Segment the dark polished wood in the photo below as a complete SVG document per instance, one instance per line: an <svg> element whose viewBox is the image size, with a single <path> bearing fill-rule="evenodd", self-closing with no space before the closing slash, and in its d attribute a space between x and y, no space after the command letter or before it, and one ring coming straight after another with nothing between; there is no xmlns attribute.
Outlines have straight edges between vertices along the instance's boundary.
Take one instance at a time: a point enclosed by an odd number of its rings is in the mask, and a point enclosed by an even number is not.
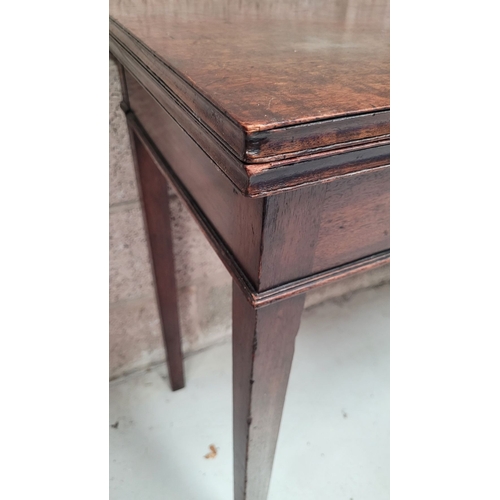
<svg viewBox="0 0 500 500"><path fill-rule="evenodd" d="M266 213L264 221L263 248L260 265L259 290L266 290L300 278L351 262L357 259L389 249L389 167L379 167L336 179L329 183L303 187L302 189L290 191L266 198Z"/></svg>
<svg viewBox="0 0 500 500"><path fill-rule="evenodd" d="M389 263L389 2L385 0L170 0L110 0L110 50L119 63L124 99L122 104L133 137L142 186L171 377L183 385L177 312L173 276L166 180L177 190L233 278L233 366L235 499L240 500L266 500L296 334L306 291Z"/></svg>
<svg viewBox="0 0 500 500"><path fill-rule="evenodd" d="M357 259L386 250L389 246L389 166L383 166L336 177L327 183L313 183L298 189L286 190L265 198L246 197L234 186L218 166L157 101L125 70L125 77L130 108L152 143L156 145L163 160L172 169L214 227L257 291L263 291L309 275L351 262ZM313 245L314 252L305 253Z"/></svg>
<svg viewBox="0 0 500 500"><path fill-rule="evenodd" d="M246 130L271 130L279 126L326 120L341 116L389 110L389 75L389 3L385 1L284 1L190 0L110 0L110 14L116 27L111 29L114 35L120 29L141 43L143 48L151 51L171 74L182 79L171 86L180 93L185 82L196 89L200 98L192 105L201 108L211 103L213 108L227 111L227 120L243 124ZM192 103L189 95L183 95L183 102Z"/></svg>
<svg viewBox="0 0 500 500"><path fill-rule="evenodd" d="M171 387L174 391L183 388L185 384L180 329L173 249L171 229L171 223L167 182L156 166L148 151L134 133L130 131L131 142L134 159L148 237L150 253L154 274L158 307L162 326L162 335L165 349Z"/></svg>
<svg viewBox="0 0 500 500"><path fill-rule="evenodd" d="M233 156L230 163L221 165L237 187L251 196L265 195L279 189L298 186L302 175L307 174L310 181L320 182L352 170L388 164L389 111L389 2L355 1L283 1L265 2L153 0L111 0L110 42L113 53L171 113L184 114L185 130L201 144L195 136L204 136L204 151L222 149ZM338 157L331 166L326 159L334 153ZM275 177L269 173L272 169L281 170Z"/></svg>
<svg viewBox="0 0 500 500"><path fill-rule="evenodd" d="M140 105L135 107L145 115L144 101L147 101L146 94L150 95L149 109L154 109L154 100L178 124L230 180L238 190L250 197L261 197L281 191L295 188L305 183L309 184L326 182L334 177L366 169L389 164L389 150L388 135L372 139L357 140L350 143L336 143L327 148L315 148L310 154L293 157L285 156L270 158L260 163L247 163L235 156L226 143L218 139L212 130L198 120L193 118L160 81L153 77L147 68L112 37L110 37L111 50L130 71L141 87L135 87L136 98ZM142 86L144 95L140 96ZM307 124L309 128L315 124Z"/></svg>
<svg viewBox="0 0 500 500"><path fill-rule="evenodd" d="M253 308L246 300L238 286L233 285L233 428L234 450L235 500L265 500L268 492L275 450L294 350L295 338L299 328L305 296L301 295L260 309Z"/></svg>
<svg viewBox="0 0 500 500"><path fill-rule="evenodd" d="M199 226L235 281L237 282L248 301L253 307L258 308L298 295L305 293L315 288L331 284L337 281L351 277L357 274L369 271L388 264L390 260L389 249L365 258L293 281L266 291L257 291L249 278L242 269L229 248L221 238L209 219L205 215L196 202L158 150L133 114L124 105L130 127L134 130L135 134L147 148L161 173L170 181L172 186L194 216Z"/></svg>

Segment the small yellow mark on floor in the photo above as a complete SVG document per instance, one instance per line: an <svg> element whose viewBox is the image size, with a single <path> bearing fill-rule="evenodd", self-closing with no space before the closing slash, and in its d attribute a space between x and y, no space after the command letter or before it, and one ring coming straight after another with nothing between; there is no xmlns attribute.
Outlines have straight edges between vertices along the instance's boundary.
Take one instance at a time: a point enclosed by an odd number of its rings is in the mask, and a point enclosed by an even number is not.
<svg viewBox="0 0 500 500"><path fill-rule="evenodd" d="M209 446L210 452L205 455L204 458L207 459L212 459L216 457L217 455L217 448L215 447L216 446L212 444Z"/></svg>

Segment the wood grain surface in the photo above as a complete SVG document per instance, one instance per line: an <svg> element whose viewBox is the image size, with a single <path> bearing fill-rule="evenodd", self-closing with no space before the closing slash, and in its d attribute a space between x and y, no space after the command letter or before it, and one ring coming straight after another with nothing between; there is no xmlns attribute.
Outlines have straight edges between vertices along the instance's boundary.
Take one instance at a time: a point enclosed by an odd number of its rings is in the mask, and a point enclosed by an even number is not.
<svg viewBox="0 0 500 500"><path fill-rule="evenodd" d="M310 183L294 190L285 190L273 196L254 199L245 196L234 188L223 169L217 165L183 129L150 95L129 73L124 72L130 107L158 150L216 230L257 291L263 291L389 249L389 166L381 166L338 177L326 183ZM330 163L344 156L340 154L330 158ZM302 176L302 182L312 174L305 172ZM346 164L340 163L339 168L348 168ZM281 169L274 169L277 178Z"/></svg>
<svg viewBox="0 0 500 500"><path fill-rule="evenodd" d="M262 197L283 191L297 188L307 184L321 184L343 175L389 164L389 141L384 139L368 144L358 141L346 148L339 147L329 151L317 151L309 155L265 163L247 164L238 159L204 126L198 121L192 119L182 106L169 95L164 93L158 82L150 79L147 72L142 66L137 66L135 76L125 69L125 84L131 97L129 101L123 103L124 109L131 109L140 119L145 128L154 128L155 142L161 145L169 140L168 132L162 122L171 122L188 135L191 140L208 156L217 169L223 172L239 191L250 197ZM128 61L129 53L116 45L114 49L121 61Z"/></svg>
<svg viewBox="0 0 500 500"><path fill-rule="evenodd" d="M131 65L140 63L154 80L196 120L202 123L239 159L249 164L294 157L344 146L388 139L389 129L389 1L349 0L336 1L316 0L262 1L212 0L110 0L110 31L112 43L117 50L127 51L131 59L124 65L135 74Z"/></svg>
<svg viewBox="0 0 500 500"><path fill-rule="evenodd" d="M232 253L230 249L220 236L176 174L172 168L165 160L161 153L153 143L135 117L131 111L127 115L128 123L149 153L153 159L161 173L170 181L173 188L184 202L210 243L252 307L258 308L302 294L319 287L328 285L343 279L389 264L391 254L388 250L333 268L263 291L257 291L254 285Z"/></svg>

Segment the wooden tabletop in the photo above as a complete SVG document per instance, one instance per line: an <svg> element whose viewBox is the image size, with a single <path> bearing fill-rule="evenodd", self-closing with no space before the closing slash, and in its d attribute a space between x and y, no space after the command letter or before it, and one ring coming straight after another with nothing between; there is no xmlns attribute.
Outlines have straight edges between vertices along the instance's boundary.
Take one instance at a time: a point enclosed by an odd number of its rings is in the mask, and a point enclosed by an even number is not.
<svg viewBox="0 0 500 500"><path fill-rule="evenodd" d="M139 60L184 108L214 133L236 157L247 163L259 163L327 151L340 147L376 143L389 138L389 0L378 0L110 0L110 34L113 40Z"/></svg>

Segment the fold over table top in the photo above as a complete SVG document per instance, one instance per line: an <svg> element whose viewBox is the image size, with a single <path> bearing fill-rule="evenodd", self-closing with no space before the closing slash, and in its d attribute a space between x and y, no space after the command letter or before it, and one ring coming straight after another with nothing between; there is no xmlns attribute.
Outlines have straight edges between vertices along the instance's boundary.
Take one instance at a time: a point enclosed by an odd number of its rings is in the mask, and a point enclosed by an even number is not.
<svg viewBox="0 0 500 500"><path fill-rule="evenodd" d="M388 147L389 141L389 2L385 0L143 0L110 0L110 40L142 67L156 84L199 125L209 132L217 143L239 161L249 177L262 171L297 163L310 158L328 157L345 151L366 151L373 148ZM369 166L378 166L389 161L379 160Z"/></svg>

